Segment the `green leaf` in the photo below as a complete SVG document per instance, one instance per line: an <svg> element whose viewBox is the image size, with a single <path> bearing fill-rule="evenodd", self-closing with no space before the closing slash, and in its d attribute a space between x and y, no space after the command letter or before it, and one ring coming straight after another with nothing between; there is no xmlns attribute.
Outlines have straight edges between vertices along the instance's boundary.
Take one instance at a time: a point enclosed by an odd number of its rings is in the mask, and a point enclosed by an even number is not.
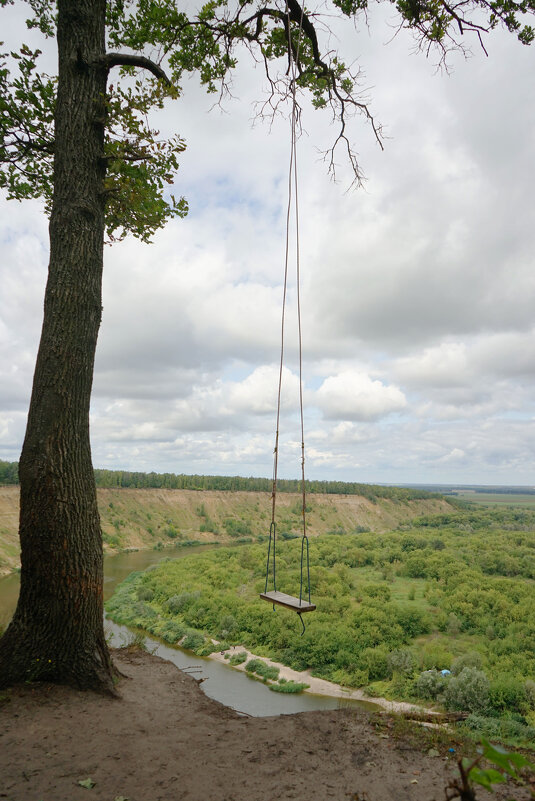
<svg viewBox="0 0 535 801"><path fill-rule="evenodd" d="M78 781L78 785L86 789L92 789L95 785L96 784L89 776L87 779L81 780Z"/></svg>
<svg viewBox="0 0 535 801"><path fill-rule="evenodd" d="M470 780L474 783L478 784L490 791L492 791L492 785L495 784L503 783L507 780L502 773L492 768L484 770L474 767L470 773Z"/></svg>

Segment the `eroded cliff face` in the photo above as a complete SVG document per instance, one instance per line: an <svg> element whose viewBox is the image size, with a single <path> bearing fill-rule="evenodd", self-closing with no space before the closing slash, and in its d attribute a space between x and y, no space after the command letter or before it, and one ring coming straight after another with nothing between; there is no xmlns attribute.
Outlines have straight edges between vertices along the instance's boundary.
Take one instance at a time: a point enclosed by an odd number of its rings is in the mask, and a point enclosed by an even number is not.
<svg viewBox="0 0 535 801"><path fill-rule="evenodd" d="M255 537L269 533L270 498L269 493L148 489L97 489L105 551L110 552L134 548L143 549L172 546L183 540L234 542L240 538ZM336 530L352 533L358 526L373 531L388 531L419 516L451 512L451 505L444 499L430 498L402 502L381 498L374 503L360 496L328 495L310 495L308 501L307 531L312 537ZM5 575L19 566L18 522L19 518L19 488L15 486L0 487L0 575ZM299 533L301 496L295 494L279 493L277 506L280 517L279 529Z"/></svg>

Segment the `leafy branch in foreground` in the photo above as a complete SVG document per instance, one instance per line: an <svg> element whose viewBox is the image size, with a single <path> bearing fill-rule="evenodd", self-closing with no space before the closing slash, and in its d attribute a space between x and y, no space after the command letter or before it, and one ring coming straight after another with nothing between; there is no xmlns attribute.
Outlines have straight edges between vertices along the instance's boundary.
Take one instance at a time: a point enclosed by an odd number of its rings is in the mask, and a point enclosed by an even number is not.
<svg viewBox="0 0 535 801"><path fill-rule="evenodd" d="M515 752L508 752L498 746L494 746L483 738L479 755L473 760L465 758L459 761L460 780L456 779L451 782L446 789L446 801L452 801L457 798L463 801L475 801L476 795L473 785L478 785L489 791L493 791L493 785L504 783L509 779L522 782L521 772L528 770L531 774L531 790L532 798L535 798L535 765L526 758L523 754ZM488 767L482 767L482 762L490 763Z"/></svg>

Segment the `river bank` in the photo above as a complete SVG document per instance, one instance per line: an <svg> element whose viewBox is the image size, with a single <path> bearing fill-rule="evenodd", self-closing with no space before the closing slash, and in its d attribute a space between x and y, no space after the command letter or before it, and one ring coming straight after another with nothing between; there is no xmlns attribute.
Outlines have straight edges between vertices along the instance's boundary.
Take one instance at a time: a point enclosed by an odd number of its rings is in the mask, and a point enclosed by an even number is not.
<svg viewBox="0 0 535 801"><path fill-rule="evenodd" d="M357 701L369 704L370 708L378 707L392 714L411 713L439 714L438 712L408 702L394 701L385 698L369 697L362 689L350 689L324 679L312 676L310 671L296 671L283 664L272 660L266 657L261 657L240 646L234 646L227 650L210 654L209 658L241 672L246 673L245 666L250 659L259 659L279 670L279 677L298 683L305 683L309 687L302 692L318 696L325 696L341 700ZM241 652L247 654L247 658L242 664L230 666L228 657Z"/></svg>

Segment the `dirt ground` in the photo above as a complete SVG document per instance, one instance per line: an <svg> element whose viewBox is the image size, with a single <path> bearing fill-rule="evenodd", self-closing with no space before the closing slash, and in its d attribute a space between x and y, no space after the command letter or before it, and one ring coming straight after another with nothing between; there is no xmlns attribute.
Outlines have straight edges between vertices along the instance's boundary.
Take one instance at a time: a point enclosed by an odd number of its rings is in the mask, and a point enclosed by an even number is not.
<svg viewBox="0 0 535 801"><path fill-rule="evenodd" d="M197 681L170 663L142 651L115 651L118 667L127 677L119 684L120 700L47 684L12 689L0 709L0 798L12 801L226 801L271 801L275 799L296 799L300 801L443 801L445 784L455 773L455 759L444 744L429 754L430 743L418 751L387 717L369 716L368 712L344 709L265 718L244 717L205 696ZM528 799L529 793L525 789L509 786L493 798ZM90 778L95 785L88 790L78 783ZM481 801L488 796L481 791Z"/></svg>

